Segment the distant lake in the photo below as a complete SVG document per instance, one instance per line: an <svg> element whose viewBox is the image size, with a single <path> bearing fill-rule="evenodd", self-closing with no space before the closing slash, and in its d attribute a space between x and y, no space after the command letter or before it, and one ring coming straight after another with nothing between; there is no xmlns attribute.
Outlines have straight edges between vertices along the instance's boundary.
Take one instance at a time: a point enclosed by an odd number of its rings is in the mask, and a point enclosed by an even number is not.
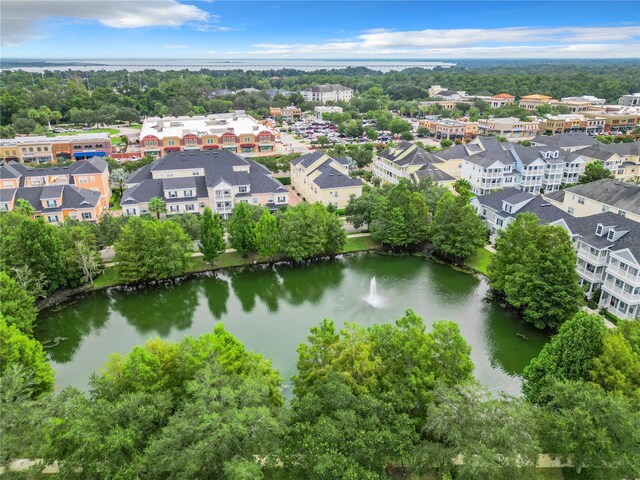
<svg viewBox="0 0 640 480"><path fill-rule="evenodd" d="M67 338L57 346L46 350L56 374L58 387L72 385L85 390L91 373L101 369L112 352L127 354L134 346L156 337L177 341L187 335L197 336L211 331L219 321L247 347L270 358L288 385L296 370L297 346L306 340L310 329L326 318L333 319L340 328L347 320L364 326L394 322L410 307L424 319L428 331L435 320L450 320L458 323L462 335L471 346L476 378L493 391L501 390L516 395L520 393L522 370L540 352L548 337L524 322L513 312L504 308L489 297L489 286L484 278L456 271L449 267L412 256L397 257L374 254L360 255L299 266L283 265L232 269L172 286L151 288L127 292L114 289L94 293L58 311L51 310L42 312L35 337L44 342L59 337ZM365 300L374 276L383 307L374 309Z"/></svg>
<svg viewBox="0 0 640 480"><path fill-rule="evenodd" d="M448 68L457 65L453 63L433 61L409 60L363 60L359 59L343 60L260 60L246 59L242 60L176 59L121 59L53 60L12 60L8 59L3 61L2 70L20 70L36 73L42 73L46 71L65 71L69 70L86 71L112 71L125 70L133 72L151 69L162 71L183 70L198 71L202 69L217 70L252 70L257 71L287 69L294 69L304 71L343 69L349 67L364 67L382 72L397 71L409 68L417 68L432 69L438 67Z"/></svg>

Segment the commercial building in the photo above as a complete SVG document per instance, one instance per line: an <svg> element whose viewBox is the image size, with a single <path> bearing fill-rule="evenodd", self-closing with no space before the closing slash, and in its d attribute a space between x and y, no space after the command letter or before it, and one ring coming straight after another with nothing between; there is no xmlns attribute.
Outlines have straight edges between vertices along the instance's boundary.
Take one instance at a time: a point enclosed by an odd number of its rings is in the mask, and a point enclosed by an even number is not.
<svg viewBox="0 0 640 480"><path fill-rule="evenodd" d="M604 212L612 212L640 223L640 185L613 179L604 179L582 185L578 185L559 191L545 194L545 198L554 205L575 217L581 217L593 215Z"/></svg>
<svg viewBox="0 0 640 480"><path fill-rule="evenodd" d="M600 107L598 111L589 112L585 112L583 116L590 118L598 117L604 120L604 126L603 133L607 134L616 133L626 134L640 125L640 107L604 106L606 107Z"/></svg>
<svg viewBox="0 0 640 480"><path fill-rule="evenodd" d="M282 184L272 177L272 173L265 167L250 159L241 157L229 151L211 149L200 151L169 152L162 158L134 172L127 180L121 204L123 215L136 216L148 212L148 205L151 198L158 197L165 201L168 215L187 213L201 213L206 206L224 218L231 216L234 205L241 202L263 206L273 211L288 204L288 192Z"/></svg>
<svg viewBox="0 0 640 480"><path fill-rule="evenodd" d="M536 110L538 106L550 104L554 104L558 103L558 101L549 96L537 94L527 95L520 98L519 105L520 107L527 110Z"/></svg>
<svg viewBox="0 0 640 480"><path fill-rule="evenodd" d="M321 152L313 152L293 160L290 165L292 185L305 201L310 203L321 202L326 206L331 205L341 209L346 207L351 196L361 196L363 183L361 179L349 176L349 169L350 159L345 157L333 158Z"/></svg>
<svg viewBox="0 0 640 480"><path fill-rule="evenodd" d="M98 156L87 160L81 160L64 167L34 168L12 161L0 165L0 211L12 211L19 199L24 199L32 205L35 217L43 216L49 223L55 224L63 222L66 217L83 221L97 221L101 214L108 209L111 192L109 185L109 176L107 163Z"/></svg>
<svg viewBox="0 0 640 480"><path fill-rule="evenodd" d="M353 96L353 89L337 84L323 84L325 85L314 86L300 91L301 94L306 101L310 101L324 103L331 101L340 101L349 102Z"/></svg>
<svg viewBox="0 0 640 480"><path fill-rule="evenodd" d="M624 95L619 99L618 104L618 105L625 106L636 107L640 106L640 93L635 93L628 95Z"/></svg>
<svg viewBox="0 0 640 480"><path fill-rule="evenodd" d="M606 99L601 99L594 96L588 95L581 95L583 96L563 97L561 99L561 103L566 104L574 102L581 102L586 103L592 105L603 105L606 103Z"/></svg>
<svg viewBox="0 0 640 480"><path fill-rule="evenodd" d="M525 139L537 135L540 122L539 120L522 121L516 117L492 118L487 119L478 119L478 126L480 135L487 135L492 134L506 138L510 140L515 139Z"/></svg>
<svg viewBox="0 0 640 480"><path fill-rule="evenodd" d="M577 255L576 271L580 280L588 295L596 294L600 290L599 305L620 318L637 320L640 316L640 224L615 213L607 212L581 217L575 217L547 202L546 199L512 188L476 197L471 202L485 221L494 239L497 233L507 227L520 213L529 212L536 214L543 223L564 227L573 241Z"/></svg>
<svg viewBox="0 0 640 480"><path fill-rule="evenodd" d="M376 154L373 160L373 171L375 176L385 183L398 184L401 180L418 181L425 178L429 178L441 184L448 185L455 181L455 177L440 168L446 161L428 152L415 144L405 141L401 141L396 145ZM452 162L458 164L457 159Z"/></svg>
<svg viewBox="0 0 640 480"><path fill-rule="evenodd" d="M573 132L585 132L591 135L603 134L605 127L605 117L594 115L589 117L579 114L568 114L546 115L539 121L539 129L540 133L549 135L558 133Z"/></svg>
<svg viewBox="0 0 640 480"><path fill-rule="evenodd" d="M289 122L293 122L302 119L302 112L300 108L293 105L285 107L270 107L270 115L273 119Z"/></svg>
<svg viewBox="0 0 640 480"><path fill-rule="evenodd" d="M109 156L112 152L111 140L108 133L90 133L86 134L69 135L52 137L40 136L31 136L17 137L10 139L0 139L0 159L7 161L11 160L23 163L54 163L60 160L78 160L90 158L97 156L102 157Z"/></svg>
<svg viewBox="0 0 640 480"><path fill-rule="evenodd" d="M275 149L277 134L273 128L257 121L242 110L231 113L208 115L209 116L153 117L147 118L143 124L140 135L140 145L143 155L161 156L171 152L201 150L215 150L219 149L245 155L265 155L272 154Z"/></svg>
<svg viewBox="0 0 640 480"><path fill-rule="evenodd" d="M419 126L429 129L430 134L437 139L461 140L464 139L469 140L475 138L479 133L478 122L459 120L432 118L420 121Z"/></svg>

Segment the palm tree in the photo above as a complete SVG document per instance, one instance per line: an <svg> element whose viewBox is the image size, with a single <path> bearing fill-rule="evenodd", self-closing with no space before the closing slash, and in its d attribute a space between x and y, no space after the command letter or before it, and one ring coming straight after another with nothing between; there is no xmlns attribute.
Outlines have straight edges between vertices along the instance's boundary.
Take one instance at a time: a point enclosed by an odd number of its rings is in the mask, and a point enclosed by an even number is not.
<svg viewBox="0 0 640 480"><path fill-rule="evenodd" d="M154 197L149 200L148 209L150 213L155 213L159 220L161 213L166 213L166 204L160 197Z"/></svg>
<svg viewBox="0 0 640 480"><path fill-rule="evenodd" d="M62 119L62 115L60 111L56 110L55 110L51 112L50 117L51 119L55 121L56 125L58 125L60 120Z"/></svg>

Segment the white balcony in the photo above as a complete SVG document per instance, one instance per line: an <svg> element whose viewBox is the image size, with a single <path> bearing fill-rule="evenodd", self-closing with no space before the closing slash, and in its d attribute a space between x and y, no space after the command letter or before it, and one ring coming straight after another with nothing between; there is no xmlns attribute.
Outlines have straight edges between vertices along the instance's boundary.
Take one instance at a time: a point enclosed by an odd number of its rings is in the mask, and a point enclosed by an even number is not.
<svg viewBox="0 0 640 480"><path fill-rule="evenodd" d="M640 295L630 292L626 291L622 288L614 285L611 281L605 281L602 286L602 289L611 295L616 297L626 303L631 305L640 304Z"/></svg>
<svg viewBox="0 0 640 480"><path fill-rule="evenodd" d="M584 266L578 266L575 271L583 278L587 280L592 283L602 283L603 279L604 270L602 270L598 273L590 271Z"/></svg>
<svg viewBox="0 0 640 480"><path fill-rule="evenodd" d="M607 268L607 272L628 283L634 286L640 286L640 275L637 274L633 275L628 271L622 270L619 266L611 266L611 263Z"/></svg>
<svg viewBox="0 0 640 480"><path fill-rule="evenodd" d="M578 257L583 259L595 265L596 266L601 265L605 265L607 262L607 254L601 255L603 254L595 255L591 253L586 249L580 248L577 251Z"/></svg>

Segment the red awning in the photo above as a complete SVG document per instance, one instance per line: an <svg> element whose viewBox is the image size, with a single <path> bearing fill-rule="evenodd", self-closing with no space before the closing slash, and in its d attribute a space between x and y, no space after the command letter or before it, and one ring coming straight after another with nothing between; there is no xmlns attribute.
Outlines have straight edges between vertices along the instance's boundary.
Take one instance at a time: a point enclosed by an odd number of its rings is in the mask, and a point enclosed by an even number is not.
<svg viewBox="0 0 640 480"><path fill-rule="evenodd" d="M241 146L239 147L244 148L254 148L255 146L255 144L253 143L244 143L239 145Z"/></svg>
<svg viewBox="0 0 640 480"><path fill-rule="evenodd" d="M180 147L175 147L176 146L172 147L164 147L164 150L167 152L176 151L180 151Z"/></svg>
<svg viewBox="0 0 640 480"><path fill-rule="evenodd" d="M219 145L213 144L214 145L209 145L205 144L204 146L203 144L203 149L219 149Z"/></svg>

